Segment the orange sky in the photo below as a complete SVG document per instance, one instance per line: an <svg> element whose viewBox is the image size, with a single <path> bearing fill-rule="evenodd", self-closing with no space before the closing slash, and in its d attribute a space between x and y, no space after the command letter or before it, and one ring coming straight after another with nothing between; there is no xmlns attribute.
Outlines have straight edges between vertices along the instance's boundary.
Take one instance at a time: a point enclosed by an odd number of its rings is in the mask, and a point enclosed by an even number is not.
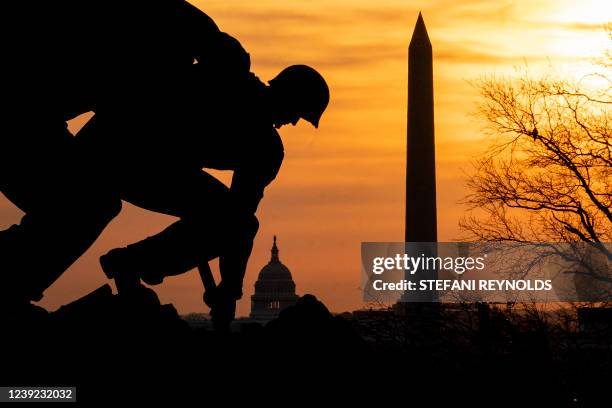
<svg viewBox="0 0 612 408"><path fill-rule="evenodd" d="M590 59L599 55L608 44L603 25L612 18L612 3L606 0L428 0L424 1L306 0L214 1L192 1L215 20L222 30L234 35L251 54L253 72L266 81L285 66L301 62L319 68L330 84L332 99L318 131L301 121L296 127L281 129L286 153L280 175L267 190L258 212L261 225L247 273L244 299L238 304L238 315L248 315L254 282L261 267L267 263L273 234L278 235L281 260L292 270L299 294L314 293L335 312L360 308L360 241L398 241L403 240L407 47L418 12L422 10L434 49L434 67L439 240L452 241L459 235L457 224L463 209L457 202L465 195L463 174L470 170L470 159L483 147L482 124L472 116L478 96L468 81L486 74L509 74L526 63L533 74L550 68L562 75L580 75L591 71ZM52 310L85 294L106 282L96 259L114 246L122 246L156 233L173 219L125 205L122 214L111 224L94 246L47 291L41 304ZM181 313L206 311L201 300L201 283L196 272L168 279L156 289L163 301L175 304ZM0 195L0 229L18 221L21 213ZM82 120L74 120L70 127L77 129Z"/></svg>

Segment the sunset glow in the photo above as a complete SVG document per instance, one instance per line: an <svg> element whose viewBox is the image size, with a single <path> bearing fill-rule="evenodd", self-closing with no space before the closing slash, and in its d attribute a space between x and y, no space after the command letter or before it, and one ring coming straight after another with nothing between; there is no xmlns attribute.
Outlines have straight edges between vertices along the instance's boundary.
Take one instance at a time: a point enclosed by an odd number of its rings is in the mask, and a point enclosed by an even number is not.
<svg viewBox="0 0 612 408"><path fill-rule="evenodd" d="M252 71L267 81L288 64L306 63L320 70L331 86L331 102L317 131L305 122L280 130L285 146L285 160L277 180L267 190L258 212L261 226L248 268L243 300L238 304L238 315L248 314L256 274L269 261L273 235L277 235L281 261L291 269L299 294L313 293L335 312L360 308L360 242L365 241L402 241L404 233L404 209L407 72L407 47L419 10L423 13L434 51L434 69L439 241L454 241L459 236L458 221L464 209L458 202L466 193L463 174L470 170L470 161L483 147L482 125L473 115L478 96L469 81L488 74L505 75L525 66L535 74L552 69L558 74L580 77L593 71L593 59L601 55L610 44L605 27L612 18L612 2L604 0L500 0L369 1L361 0L231 1L192 1L215 20L221 29L236 37L251 54ZM158 232L171 222L170 218L125 205L124 210L95 244L47 293L41 305L53 310L107 282L96 260L112 247L123 246ZM196 272L166 280L157 290L163 302L173 302L181 313L206 311L201 300L202 287ZM0 195L0 228L19 222L20 213ZM70 123L74 129L83 121Z"/></svg>

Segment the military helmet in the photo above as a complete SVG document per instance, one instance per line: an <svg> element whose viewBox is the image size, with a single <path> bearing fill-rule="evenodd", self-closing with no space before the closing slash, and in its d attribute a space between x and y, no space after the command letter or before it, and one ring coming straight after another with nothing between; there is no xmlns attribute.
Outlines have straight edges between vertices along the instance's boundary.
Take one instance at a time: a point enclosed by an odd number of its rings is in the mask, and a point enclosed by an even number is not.
<svg viewBox="0 0 612 408"><path fill-rule="evenodd" d="M314 69L305 65L292 65L281 71L276 77L269 81L270 85L274 86L278 86L290 93L300 117L317 127L320 119L328 104L330 98L328 85L323 77Z"/></svg>

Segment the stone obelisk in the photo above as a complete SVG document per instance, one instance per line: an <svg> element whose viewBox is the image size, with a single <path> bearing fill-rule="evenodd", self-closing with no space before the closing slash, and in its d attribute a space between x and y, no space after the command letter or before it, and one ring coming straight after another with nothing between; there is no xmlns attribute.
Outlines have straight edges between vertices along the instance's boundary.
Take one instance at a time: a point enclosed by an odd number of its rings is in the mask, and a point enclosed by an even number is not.
<svg viewBox="0 0 612 408"><path fill-rule="evenodd" d="M408 94L407 139L406 199L405 228L406 253L410 256L437 256L437 248L431 244L423 244L437 241L436 191L435 164L434 115L432 46L422 16L420 12L408 50ZM437 294L433 292L405 292L399 302L431 302L437 300ZM406 280L437 279L437 270L423 270L414 274L406 273Z"/></svg>
<svg viewBox="0 0 612 408"><path fill-rule="evenodd" d="M433 79L432 48L422 15L420 13L413 33L408 52L408 107L407 130L406 212L405 242L437 242L436 192L435 159Z"/></svg>

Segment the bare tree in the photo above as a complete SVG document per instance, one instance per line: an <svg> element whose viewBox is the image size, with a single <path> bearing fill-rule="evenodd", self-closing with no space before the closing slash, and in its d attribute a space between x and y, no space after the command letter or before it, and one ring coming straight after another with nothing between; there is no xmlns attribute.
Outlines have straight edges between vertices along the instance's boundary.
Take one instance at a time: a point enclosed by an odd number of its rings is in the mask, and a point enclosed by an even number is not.
<svg viewBox="0 0 612 408"><path fill-rule="evenodd" d="M464 201L471 207L469 212L460 225L470 238L483 241L546 242L577 242L599 243L612 241L612 159L611 155L612 133L612 55L607 54L602 63L602 71L576 81L555 79L549 76L535 80L525 75L514 78L485 78L475 83L483 98L477 114L486 121L486 128L493 141L486 153L475 161L475 172L467 179L471 192ZM600 86L593 88L592 82L598 82Z"/></svg>
<svg viewBox="0 0 612 408"><path fill-rule="evenodd" d="M534 79L526 73L504 78L487 77L474 83L482 98L477 115L485 121L487 133L491 142L485 153L475 161L475 171L468 178L467 183L471 192L463 201L469 205L469 212L459 223L468 240L518 243L545 242L586 243L598 252L598 264L612 262L611 246L604 243L612 241L612 52L608 51L598 62L597 72L577 80L559 79L550 74ZM574 258L582 267L572 273L611 284L610 270L603 274L594 269L592 261L583 262L584 255L576 253ZM612 26L608 30L612 44ZM563 257L568 258L568 253L559 253Z"/></svg>

